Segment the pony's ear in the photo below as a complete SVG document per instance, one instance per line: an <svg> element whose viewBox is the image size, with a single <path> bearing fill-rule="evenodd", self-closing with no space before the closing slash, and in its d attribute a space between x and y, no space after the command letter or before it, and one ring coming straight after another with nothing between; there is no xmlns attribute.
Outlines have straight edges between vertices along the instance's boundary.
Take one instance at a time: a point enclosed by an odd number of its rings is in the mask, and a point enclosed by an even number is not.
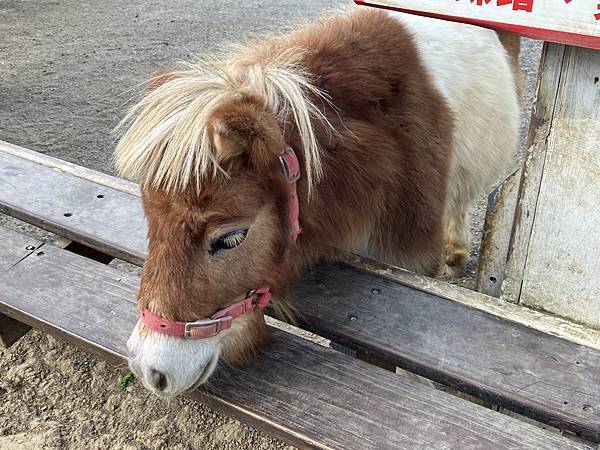
<svg viewBox="0 0 600 450"><path fill-rule="evenodd" d="M236 131L229 128L225 122L217 122L213 130L213 139L219 160L225 162L237 157L243 154L248 142L240 135Z"/></svg>
<svg viewBox="0 0 600 450"><path fill-rule="evenodd" d="M272 113L268 112L261 104L252 99L245 98L230 102L218 108L212 115L210 121L212 125L213 139L218 158L222 163L245 155L253 167L260 169L271 166L284 146L283 136Z"/></svg>
<svg viewBox="0 0 600 450"><path fill-rule="evenodd" d="M152 72L150 77L146 83L144 87L144 92L148 93L156 89L169 81L177 77L176 71L165 69L157 69Z"/></svg>

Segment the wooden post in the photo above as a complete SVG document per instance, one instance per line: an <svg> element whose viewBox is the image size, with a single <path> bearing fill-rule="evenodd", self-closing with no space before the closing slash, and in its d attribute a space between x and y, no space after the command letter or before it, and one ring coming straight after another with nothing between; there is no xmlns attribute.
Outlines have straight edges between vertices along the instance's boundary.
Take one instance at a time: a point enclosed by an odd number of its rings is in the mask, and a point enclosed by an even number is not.
<svg viewBox="0 0 600 450"><path fill-rule="evenodd" d="M541 187L543 169L545 163L547 139L550 135L554 117L556 100L558 95L565 50L565 46L545 43L542 53L533 113L530 126L527 148L520 173L518 199L515 208L511 239L509 245L506 268L502 289L502 297L514 303L519 302L521 288L527 255L529 239L531 235L539 191Z"/></svg>
<svg viewBox="0 0 600 450"><path fill-rule="evenodd" d="M513 173L494 191L489 195L484 228L476 277L476 291L495 297L500 297L502 292L501 288L504 280L505 269L508 256L512 228L520 181L522 174L520 169Z"/></svg>
<svg viewBox="0 0 600 450"><path fill-rule="evenodd" d="M495 194L488 209L482 241L476 287L478 291L518 304L527 248L526 241L531 233L532 221L531 211L535 209L545 154L545 141L550 132L564 54L564 46L545 43L542 51L533 107L526 147L521 168L507 179Z"/></svg>
<svg viewBox="0 0 600 450"><path fill-rule="evenodd" d="M546 44L536 107L536 116L531 128L531 146L525 161L503 289L503 294L507 299L563 316L594 327L600 327L600 277L598 271L600 248L600 123L600 51L553 44Z"/></svg>

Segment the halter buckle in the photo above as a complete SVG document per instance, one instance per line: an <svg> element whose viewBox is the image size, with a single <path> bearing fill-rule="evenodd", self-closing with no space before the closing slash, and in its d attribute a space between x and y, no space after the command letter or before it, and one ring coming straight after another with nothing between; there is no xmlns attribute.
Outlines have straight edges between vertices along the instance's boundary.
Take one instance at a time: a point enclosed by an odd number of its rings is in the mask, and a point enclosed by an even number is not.
<svg viewBox="0 0 600 450"><path fill-rule="evenodd" d="M195 328L207 327L215 324L217 325L215 331L215 336L219 334L221 330L221 324L224 318L219 318L213 319L208 318L204 319L200 319L196 321L192 322L187 322L184 327L184 338L192 338L191 330Z"/></svg>

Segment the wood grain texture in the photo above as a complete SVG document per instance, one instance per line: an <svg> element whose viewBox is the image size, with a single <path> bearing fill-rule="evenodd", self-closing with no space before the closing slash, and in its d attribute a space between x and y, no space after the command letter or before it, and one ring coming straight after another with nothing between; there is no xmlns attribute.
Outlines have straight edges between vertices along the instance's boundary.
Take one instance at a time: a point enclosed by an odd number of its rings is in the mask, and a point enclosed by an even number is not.
<svg viewBox="0 0 600 450"><path fill-rule="evenodd" d="M220 410L274 434L295 445L306 448L368 449L403 448L590 448L562 437L404 378L280 331L276 331L277 343L261 354L253 367L243 370L222 366L206 388L191 395ZM18 260L0 273L0 312L24 321L117 362L125 361L125 342L138 317L134 297L138 282L137 278L47 244L43 249ZM0 240L19 248L29 239L0 228ZM3 244L0 254L11 245Z"/></svg>
<svg viewBox="0 0 600 450"><path fill-rule="evenodd" d="M547 313L513 303L505 301L439 280L413 273L406 270L356 255L349 255L344 262L354 267L395 281L411 288L462 304L471 308L486 312L494 316L512 323L520 324L538 331L568 340L575 343L600 350L600 331L591 328Z"/></svg>
<svg viewBox="0 0 600 450"><path fill-rule="evenodd" d="M0 210L13 216L94 248L100 251L141 265L146 247L146 225L139 198L131 194L97 184L78 177L67 175L55 169L3 152L0 155Z"/></svg>
<svg viewBox="0 0 600 450"><path fill-rule="evenodd" d="M502 286L502 298L515 303L519 302L530 240L545 163L547 142L551 129L555 112L555 104L558 93L565 52L565 46L545 43L542 51L535 102L529 129L527 149L523 162L517 203L504 279Z"/></svg>
<svg viewBox="0 0 600 450"><path fill-rule="evenodd" d="M24 149L0 141L0 168L8 155L14 164L20 165L35 179L37 170L51 169L54 176L45 178L44 193L37 189L26 193L31 202L18 205L18 215L32 223L72 237L76 240L106 253L140 265L146 251L144 218L135 212L141 210L138 190L131 187L131 183ZM506 302L499 302L489 296L374 261L350 255L347 263L392 279L402 284L459 302L469 306L524 325L589 346L600 349L600 332L570 321L529 308L525 308ZM74 215L68 221L53 213L54 222L47 217L49 207L44 203L47 197L45 191L61 192L63 186L74 186L70 180L73 176L90 186L87 191L105 190L107 195L114 199L120 211L130 211L128 236L113 249L111 242L114 238L112 215L95 215L94 234L90 240L89 230L84 228L87 224ZM68 211L89 207L79 201L77 195L59 196L52 199L56 209ZM26 190L27 185L19 184L24 178L21 171L16 171L13 178L10 172L5 173L2 180L12 184L15 190ZM13 199L9 197L5 205L0 188L0 209L10 211ZM522 270L513 270L509 275L509 281L516 277L522 278ZM521 252L517 248L511 253L521 256ZM516 268L518 260L512 259ZM528 236L524 231L520 236Z"/></svg>
<svg viewBox="0 0 600 450"><path fill-rule="evenodd" d="M586 384L599 385L594 374L581 368L580 375L570 377L563 372L571 370L574 361L564 359L576 354L588 355L592 369L597 367L596 353L589 349L483 313L447 299L486 306L491 311L499 310L506 313L508 306L525 318L524 308L424 277L376 263L357 260L350 263L357 267L364 267L379 275L341 266L322 266L316 276L342 278L340 282L353 289L332 285L328 289L339 289L345 293L323 302L325 292L318 281L308 280L302 285L308 292L297 292L291 299L304 314L305 327L345 345L350 345L374 356L383 357L390 363L409 368L432 378L531 416L590 436L598 432L597 415L582 414L582 404L599 402L591 397L598 392ZM40 197L31 193L23 213L42 224L47 222L48 207L44 203L47 193L69 183L70 176L54 171L52 175L45 178L49 184ZM112 216L95 215L94 220L95 234L92 239L107 253L112 253L112 243L124 227L119 225L113 230ZM140 237L141 226L129 227L127 237L121 234L118 253L130 260L143 258L146 243ZM139 197L108 189L107 193L121 211L139 211ZM70 196L59 196L54 207L59 210L82 208L76 191L85 180L78 179ZM68 234L77 240L80 233L88 243L86 222L76 220L62 220L59 215L57 228L68 226ZM358 321L347 326L348 318L337 315L338 310L356 312L358 317L370 316L370 321L379 324L374 330ZM385 294L374 303L364 304L365 290L379 283L386 284ZM41 169L27 162L19 164L28 170L12 171L18 176L5 176L13 185L14 193L23 185L22 173ZM558 360L539 369L540 361L536 352L544 350ZM536 311L526 310L530 322L543 323L548 317ZM87 182L84 192L95 192L100 188L94 183ZM558 376L560 383L555 384L551 381ZM426 318L428 325L424 329L422 321ZM422 322L414 321L412 317L420 317ZM502 373L504 365L512 368ZM529 388L522 388L529 383L535 383ZM11 167L19 162L11 160ZM522 340L512 337L516 333ZM483 335L479 330L488 330Z"/></svg>
<svg viewBox="0 0 600 450"><path fill-rule="evenodd" d="M600 53L585 49L566 47L560 82L551 128L545 146L545 160L528 250L520 298L521 303L555 313L600 329L600 278L598 268L600 256L600 130Z"/></svg>
<svg viewBox="0 0 600 450"><path fill-rule="evenodd" d="M515 206L518 199L518 188L520 183L521 171L517 170L513 173L493 192L488 197L488 203L476 275L476 291L495 297L500 297L502 293L502 287L509 250L512 226L514 219Z"/></svg>
<svg viewBox="0 0 600 450"><path fill-rule="evenodd" d="M566 341L517 324L512 324L480 311L412 289L389 280L339 264L320 265L307 272L290 297L303 315L304 325L316 333L348 347L366 352L426 377L557 427L571 430L600 442L600 351ZM587 412L584 405L591 405L595 412Z"/></svg>
<svg viewBox="0 0 600 450"><path fill-rule="evenodd" d="M139 196L140 193L138 185L129 181L119 178L62 160L31 150L0 140L0 153L16 156L31 162L55 169L63 173L84 179L127 193Z"/></svg>

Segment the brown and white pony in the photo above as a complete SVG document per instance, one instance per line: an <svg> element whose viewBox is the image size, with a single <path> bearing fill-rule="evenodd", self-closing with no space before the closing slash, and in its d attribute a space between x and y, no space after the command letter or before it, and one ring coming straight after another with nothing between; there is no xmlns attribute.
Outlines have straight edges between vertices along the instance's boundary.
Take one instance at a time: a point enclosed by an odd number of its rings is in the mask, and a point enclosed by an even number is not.
<svg viewBox="0 0 600 450"><path fill-rule="evenodd" d="M139 293L139 308L167 323L195 321L231 305L247 291L266 284L279 299L304 265L320 258L336 257L331 248L357 253L429 275L438 275L445 271L459 272L467 261L469 245L467 211L473 200L497 181L510 165L517 138L519 74L516 64L518 41L501 40L495 32L475 27L381 11L357 10L336 14L290 34L271 38L239 49L225 59L193 64L153 77L144 96L123 121L127 129L116 150L116 166L121 174L139 181L148 225L149 249ZM260 309L232 321L231 328L210 337L191 339L161 333L139 321L128 343L131 367L149 389L162 396L172 396L201 384L211 375L220 356L232 363L242 362L269 339ZM291 238L289 183L281 169L279 155L288 145L295 151L303 174L297 184L302 232L297 241Z"/></svg>

